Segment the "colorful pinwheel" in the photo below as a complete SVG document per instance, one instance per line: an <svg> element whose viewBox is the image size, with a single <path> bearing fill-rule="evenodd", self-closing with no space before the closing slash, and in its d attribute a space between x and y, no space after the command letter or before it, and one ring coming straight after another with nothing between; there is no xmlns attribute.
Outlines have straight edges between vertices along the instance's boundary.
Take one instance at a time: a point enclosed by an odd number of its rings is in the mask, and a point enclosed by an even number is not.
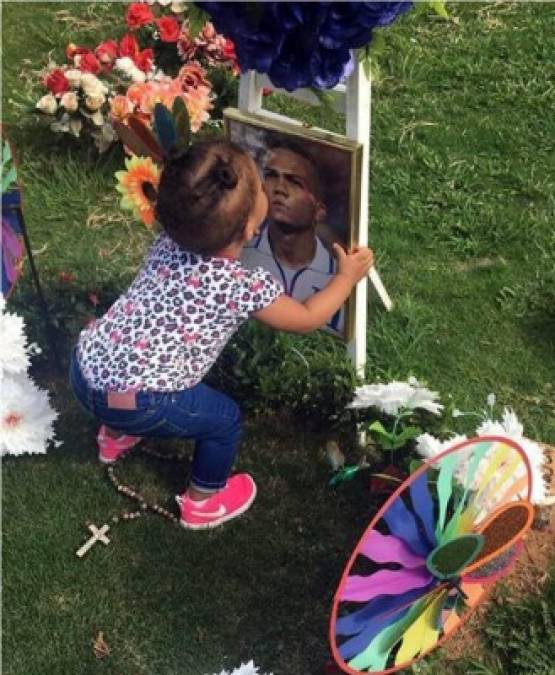
<svg viewBox="0 0 555 675"><path fill-rule="evenodd" d="M348 562L335 596L330 624L330 641L335 662L345 673L392 673L405 668L437 647L454 632L486 596L493 582L508 572L518 556L523 535L533 520L533 508L529 501L531 490L531 474L528 459L518 444L508 438L492 436L472 439L454 446L414 472L387 501L369 525Z"/></svg>
<svg viewBox="0 0 555 675"><path fill-rule="evenodd" d="M24 247L20 189L17 183L17 173L9 143L2 132L2 281L1 290L3 297L8 297L21 273L23 264Z"/></svg>

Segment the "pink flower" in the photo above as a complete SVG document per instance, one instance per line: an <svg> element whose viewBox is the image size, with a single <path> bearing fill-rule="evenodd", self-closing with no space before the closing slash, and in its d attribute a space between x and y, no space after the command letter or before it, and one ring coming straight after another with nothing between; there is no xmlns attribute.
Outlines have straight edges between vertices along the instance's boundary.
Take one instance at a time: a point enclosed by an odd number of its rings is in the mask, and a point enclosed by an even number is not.
<svg viewBox="0 0 555 675"><path fill-rule="evenodd" d="M201 50L209 65L214 65L225 60L224 55L224 50L226 47L226 38L216 32L212 22L207 22L199 34L194 41L198 49Z"/></svg>
<svg viewBox="0 0 555 675"><path fill-rule="evenodd" d="M209 92L203 87L189 90L181 94L184 100L190 117L191 131L195 134L210 117L208 110L213 109L209 96Z"/></svg>
<svg viewBox="0 0 555 675"><path fill-rule="evenodd" d="M210 90L211 85L206 76L207 74L205 69L197 62L192 62L183 66L178 73L178 77L181 82L183 91L186 91L192 88L196 89L202 86Z"/></svg>
<svg viewBox="0 0 555 675"><path fill-rule="evenodd" d="M143 350L148 348L149 344L148 340L144 339L139 339L134 343L134 347L138 349Z"/></svg>
<svg viewBox="0 0 555 675"><path fill-rule="evenodd" d="M125 314L128 315L132 314L135 308L135 304L129 301L124 305L123 309Z"/></svg>
<svg viewBox="0 0 555 675"><path fill-rule="evenodd" d="M110 334L110 340L115 343L119 343L122 339L122 334L118 331L112 331Z"/></svg>
<svg viewBox="0 0 555 675"><path fill-rule="evenodd" d="M124 121L133 111L133 105L131 101L125 96L121 95L116 95L111 99L110 104L110 109L112 116L120 121Z"/></svg>
<svg viewBox="0 0 555 675"><path fill-rule="evenodd" d="M130 3L125 17L128 27L132 30L136 29L142 26L151 24L154 20L154 16L149 6L141 2Z"/></svg>
<svg viewBox="0 0 555 675"><path fill-rule="evenodd" d="M156 20L156 22L160 35L161 42L166 42L173 43L177 42L181 31L179 23L175 18L168 16L164 16Z"/></svg>
<svg viewBox="0 0 555 675"><path fill-rule="evenodd" d="M177 44L177 49L180 56L183 61L189 61L194 58L197 46L191 37L187 23L183 22Z"/></svg>
<svg viewBox="0 0 555 675"><path fill-rule="evenodd" d="M55 95L62 94L70 89L70 84L65 75L62 69L58 68L50 72L46 77L44 81L45 86Z"/></svg>

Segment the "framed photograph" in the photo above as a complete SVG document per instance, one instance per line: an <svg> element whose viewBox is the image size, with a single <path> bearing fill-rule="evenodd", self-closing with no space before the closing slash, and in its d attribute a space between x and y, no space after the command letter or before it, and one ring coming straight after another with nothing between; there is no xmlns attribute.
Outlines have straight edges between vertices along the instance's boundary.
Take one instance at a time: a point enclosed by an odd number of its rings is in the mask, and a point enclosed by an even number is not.
<svg viewBox="0 0 555 675"><path fill-rule="evenodd" d="M362 146L358 143L339 135L273 119L265 115L250 114L229 108L224 111L225 134L227 138L249 151L258 166L269 201L268 216L257 235L243 248L242 263L249 268L260 266L266 269L282 283L287 294L299 300L303 301L324 287L336 271L336 263L331 247L336 241L348 249L357 243L358 235ZM352 338L354 322L354 293L327 325L326 331L346 341Z"/></svg>

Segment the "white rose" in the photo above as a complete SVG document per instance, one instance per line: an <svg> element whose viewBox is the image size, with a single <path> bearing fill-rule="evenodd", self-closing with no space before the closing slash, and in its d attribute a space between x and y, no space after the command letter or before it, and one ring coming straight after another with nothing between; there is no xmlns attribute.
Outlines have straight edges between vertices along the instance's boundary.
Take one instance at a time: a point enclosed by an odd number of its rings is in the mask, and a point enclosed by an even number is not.
<svg viewBox="0 0 555 675"><path fill-rule="evenodd" d="M65 75L70 84L71 88L77 88L80 86L83 73L79 70L75 69L70 69L65 71Z"/></svg>
<svg viewBox="0 0 555 675"><path fill-rule="evenodd" d="M131 71L130 76L131 78L134 83L140 83L145 82L147 76L146 75L143 71L136 67Z"/></svg>
<svg viewBox="0 0 555 675"><path fill-rule="evenodd" d="M95 111L102 107L102 106L106 100L105 96L102 94L97 94L93 95L88 95L85 100L85 104L88 109L92 111Z"/></svg>
<svg viewBox="0 0 555 675"><path fill-rule="evenodd" d="M174 0L171 5L171 8L170 8L173 13L179 14L184 12L186 3L184 1L180 0Z"/></svg>
<svg viewBox="0 0 555 675"><path fill-rule="evenodd" d="M37 103L36 108L42 112L49 114L53 114L57 111L58 105L56 99L52 94L47 94L40 99Z"/></svg>
<svg viewBox="0 0 555 675"><path fill-rule="evenodd" d="M138 68L135 65L131 58L127 57L123 57L116 60L115 65L116 69L122 72L134 82L144 82L146 79L146 74Z"/></svg>
<svg viewBox="0 0 555 675"><path fill-rule="evenodd" d="M107 94L109 90L96 76L91 73L82 73L80 85L86 95L93 96L103 94Z"/></svg>
<svg viewBox="0 0 555 675"><path fill-rule="evenodd" d="M60 103L68 112L75 112L78 108L79 103L77 96L74 92L65 92L61 98Z"/></svg>

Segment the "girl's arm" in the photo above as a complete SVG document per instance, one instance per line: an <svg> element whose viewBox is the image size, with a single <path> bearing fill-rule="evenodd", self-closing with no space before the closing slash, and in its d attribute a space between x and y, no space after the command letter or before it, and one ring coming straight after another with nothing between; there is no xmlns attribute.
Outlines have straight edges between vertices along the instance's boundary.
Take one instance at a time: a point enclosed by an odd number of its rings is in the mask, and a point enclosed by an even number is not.
<svg viewBox="0 0 555 675"><path fill-rule="evenodd" d="M252 314L254 318L273 328L298 333L308 333L325 325L348 298L353 288L359 280L365 277L373 262L373 252L367 248L362 248L347 254L339 244L334 244L334 249L338 262L338 271L328 284L320 291L316 293L302 303L283 294L271 304L263 309L257 311Z"/></svg>

